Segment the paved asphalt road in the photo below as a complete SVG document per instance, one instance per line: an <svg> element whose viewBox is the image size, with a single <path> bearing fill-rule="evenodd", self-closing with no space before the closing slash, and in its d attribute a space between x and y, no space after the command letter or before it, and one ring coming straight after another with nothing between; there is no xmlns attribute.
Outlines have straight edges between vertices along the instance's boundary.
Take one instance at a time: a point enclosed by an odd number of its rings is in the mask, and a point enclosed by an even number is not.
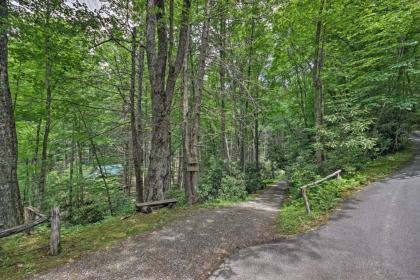
<svg viewBox="0 0 420 280"><path fill-rule="evenodd" d="M341 209L334 214L329 222L318 230L293 239L247 248L239 251L234 255L226 260L212 275L209 279L244 279L285 280L290 279L297 280L358 279L375 280L420 279L420 151L414 161L408 166L385 180L371 184L342 205ZM420 140L417 136L417 143L420 148Z"/></svg>

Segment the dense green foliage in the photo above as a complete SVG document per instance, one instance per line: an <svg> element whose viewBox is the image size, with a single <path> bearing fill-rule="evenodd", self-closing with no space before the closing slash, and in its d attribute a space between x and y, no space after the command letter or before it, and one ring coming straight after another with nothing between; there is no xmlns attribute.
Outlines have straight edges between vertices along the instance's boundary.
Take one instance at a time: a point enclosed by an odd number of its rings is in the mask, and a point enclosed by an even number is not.
<svg viewBox="0 0 420 280"><path fill-rule="evenodd" d="M263 186L263 179L274 178L277 170L284 170L293 186L298 186L339 168L350 174L360 169L364 163L381 155L400 150L406 143L408 134L419 121L419 27L420 9L416 0L352 1L291 0L287 1L212 1L209 10L211 30L200 122L200 174L198 195L201 201L223 199L243 199ZM145 1L110 1L95 13L82 4L67 5L65 1L21 1L11 3L9 54L9 70L19 143L19 180L24 205L36 204L46 210L57 203L65 212L66 220L72 224L83 224L97 221L108 215L132 211L133 173L129 111L129 103L132 27L143 28L145 20ZM183 172L182 130L178 124L182 122L182 76L177 83L171 111L171 185L166 195L182 198ZM194 92L194 79L197 75L201 24L205 19L204 1L193 1L190 19L191 30L188 62L191 79L189 89ZM143 81L142 115L143 129L143 173L147 171L152 131L150 81L146 77ZM121 176L91 179L85 178L95 166L121 163L125 169ZM321 85L321 126L316 126L314 101L316 89L314 78L316 49L321 50L318 78ZM38 188L44 160L40 157L46 140L46 190L44 195ZM174 30L179 29L181 1L174 1ZM316 162L315 151L322 153L322 162ZM51 105L48 109L47 86L51 92ZM139 42L144 43L144 30L139 31ZM226 144L227 154L221 153L221 142ZM321 32L317 41L317 22ZM47 135L46 128L49 119L51 123ZM145 77L150 75L145 67Z"/></svg>

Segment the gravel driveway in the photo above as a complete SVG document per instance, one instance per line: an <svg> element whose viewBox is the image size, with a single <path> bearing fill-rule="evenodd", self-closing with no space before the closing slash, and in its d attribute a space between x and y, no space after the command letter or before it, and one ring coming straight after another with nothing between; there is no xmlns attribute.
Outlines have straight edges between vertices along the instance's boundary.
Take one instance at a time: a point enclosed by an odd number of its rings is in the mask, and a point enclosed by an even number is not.
<svg viewBox="0 0 420 280"><path fill-rule="evenodd" d="M220 264L224 258L239 248L244 248L249 246L274 240L276 236L276 218L286 183L281 183L271 188L254 200L227 207L194 210L182 217L175 220L161 229L142 236L132 237L115 246L88 255L77 261L52 270L45 274L36 276L31 279L67 279L99 279L103 280L128 279L183 279L204 279L208 277L208 273Z"/></svg>

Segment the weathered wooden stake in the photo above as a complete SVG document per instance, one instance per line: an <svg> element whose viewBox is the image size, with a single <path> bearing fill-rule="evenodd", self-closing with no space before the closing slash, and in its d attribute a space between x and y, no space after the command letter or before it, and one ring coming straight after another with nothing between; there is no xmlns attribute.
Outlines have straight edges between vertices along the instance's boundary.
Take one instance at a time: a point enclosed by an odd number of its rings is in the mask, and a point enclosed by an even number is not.
<svg viewBox="0 0 420 280"><path fill-rule="evenodd" d="M29 224L33 222L34 218L34 214L31 208L25 207L24 210L24 222L25 224ZM28 228L25 232L28 234L32 233L31 232L31 228Z"/></svg>
<svg viewBox="0 0 420 280"><path fill-rule="evenodd" d="M51 226L50 247L50 255L56 255L59 253L60 241L60 212L58 207L52 209L51 218Z"/></svg>
<svg viewBox="0 0 420 280"><path fill-rule="evenodd" d="M306 188L302 188L301 191L302 195L304 199L304 202L307 213L309 216L311 213L311 211L309 202L308 198L306 194Z"/></svg>

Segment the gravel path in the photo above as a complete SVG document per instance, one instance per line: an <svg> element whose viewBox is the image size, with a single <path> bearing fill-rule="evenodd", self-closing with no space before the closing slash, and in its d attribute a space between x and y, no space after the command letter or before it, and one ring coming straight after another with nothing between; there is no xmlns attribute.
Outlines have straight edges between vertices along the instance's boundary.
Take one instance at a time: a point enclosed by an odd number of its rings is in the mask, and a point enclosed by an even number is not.
<svg viewBox="0 0 420 280"><path fill-rule="evenodd" d="M195 210L184 216L175 220L161 229L142 236L132 237L115 246L88 255L77 261L52 270L45 274L34 277L33 279L67 279L113 279L157 279L161 280L166 279L202 279L207 278L209 272L220 264L225 257L231 254L237 249L274 240L276 236L276 218L284 189L286 184L282 183L271 188L254 200L227 207Z"/></svg>

